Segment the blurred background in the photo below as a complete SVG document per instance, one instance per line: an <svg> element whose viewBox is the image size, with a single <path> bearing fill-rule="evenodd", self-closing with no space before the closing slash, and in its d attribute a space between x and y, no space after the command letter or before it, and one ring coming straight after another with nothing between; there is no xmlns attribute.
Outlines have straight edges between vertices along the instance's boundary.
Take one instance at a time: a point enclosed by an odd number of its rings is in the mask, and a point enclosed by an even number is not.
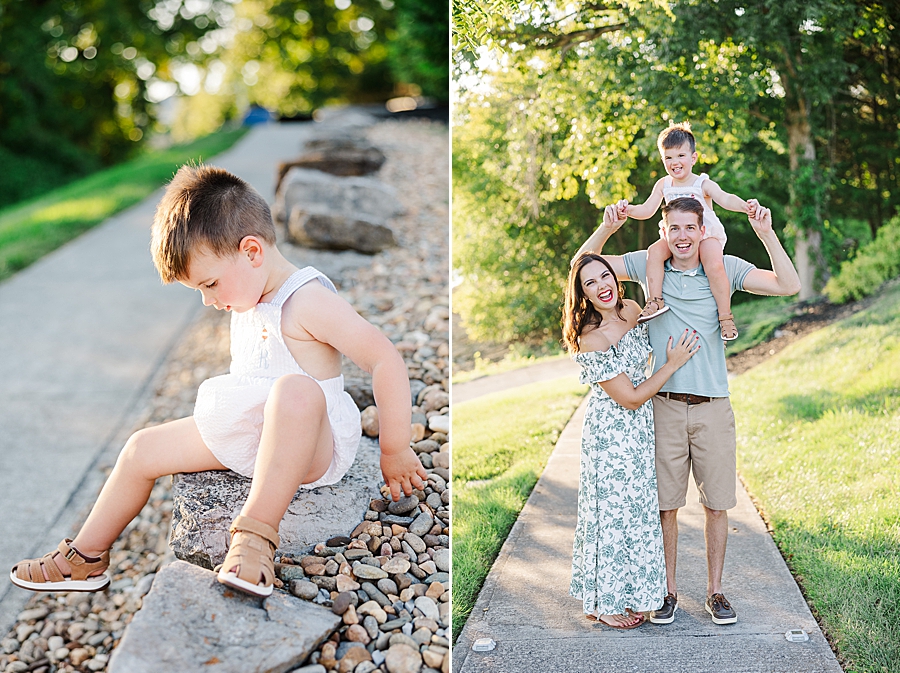
<svg viewBox="0 0 900 673"><path fill-rule="evenodd" d="M368 104L397 113L424 108L446 117L449 86L448 3L420 3L413 0L330 0L305 2L296 0L0 0L0 177L0 209L33 198L92 173L158 149L210 134L226 125L250 124L273 119L310 120L319 108L343 104ZM28 262L22 257L10 261L12 271Z"/></svg>

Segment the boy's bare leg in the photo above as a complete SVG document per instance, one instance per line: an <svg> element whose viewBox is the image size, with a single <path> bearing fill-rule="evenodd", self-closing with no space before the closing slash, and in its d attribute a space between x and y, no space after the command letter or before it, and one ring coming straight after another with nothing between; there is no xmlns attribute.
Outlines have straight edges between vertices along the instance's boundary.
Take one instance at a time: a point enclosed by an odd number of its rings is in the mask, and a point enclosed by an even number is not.
<svg viewBox="0 0 900 673"><path fill-rule="evenodd" d="M731 316L730 298L731 294L731 287L724 264L722 244L717 240L710 237L701 241L699 248L700 259L709 282L711 291L716 302L719 316ZM728 327L723 326L723 338L731 335L732 330L736 338L736 330L733 326L733 319L732 324Z"/></svg>
<svg viewBox="0 0 900 673"><path fill-rule="evenodd" d="M666 573L667 592L677 595L676 569L677 559L678 531L677 517L678 509L672 510L661 510L660 513Z"/></svg>
<svg viewBox="0 0 900 673"><path fill-rule="evenodd" d="M333 456L333 439L323 391L312 378L300 375L288 375L277 379L265 405L262 434L249 496L240 513L265 523L277 530L284 515L300 484L313 482L326 473Z"/></svg>
<svg viewBox="0 0 900 673"><path fill-rule="evenodd" d="M648 290L652 298L662 296L662 290L664 274L664 267L665 263L671 256L671 251L666 241L661 238L648 247L647 268L646 272L647 274Z"/></svg>
<svg viewBox="0 0 900 673"><path fill-rule="evenodd" d="M139 430L129 438L85 523L73 541L73 545L84 555L97 557L108 549L147 502L155 481L159 477L176 473L226 469L213 455L205 445L192 417L182 419ZM69 564L58 553L53 559L64 575L69 575Z"/></svg>
<svg viewBox="0 0 900 673"><path fill-rule="evenodd" d="M662 297L662 289L666 260L672 256L666 240L660 239L648 247L647 264L646 270L648 287L647 305L653 300ZM646 305L641 315L642 321L648 319L648 315L654 315L659 308Z"/></svg>

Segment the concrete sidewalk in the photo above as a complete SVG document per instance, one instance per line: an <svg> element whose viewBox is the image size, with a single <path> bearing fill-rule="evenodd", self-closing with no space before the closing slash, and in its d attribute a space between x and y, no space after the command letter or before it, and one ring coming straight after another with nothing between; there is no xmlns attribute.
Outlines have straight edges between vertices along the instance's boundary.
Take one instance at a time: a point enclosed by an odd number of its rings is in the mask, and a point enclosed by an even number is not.
<svg viewBox="0 0 900 673"><path fill-rule="evenodd" d="M724 579L725 593L738 614L737 624L716 627L704 610L706 569L703 529L704 517L693 484L688 495L688 505L680 511L678 572L679 606L674 623L662 627L648 623L633 631L616 631L584 618L580 601L568 596L578 488L581 429L586 402L581 405L562 434L544 472L506 540L453 651L453 673L521 673L527 671L604 673L653 672L690 673L841 673L841 669L768 532L744 489L738 484L738 506L729 511L730 527ZM481 637L493 639L498 644L492 652L472 652L472 642ZM810 635L808 643L790 643L783 636L790 629L802 629Z"/></svg>
<svg viewBox="0 0 900 673"><path fill-rule="evenodd" d="M0 507L0 567L5 572L17 561L52 551L62 537L69 536L95 498L103 477L99 468L112 463L137 421L152 391L154 377L190 321L202 308L199 295L179 285L162 286L149 255L149 228L161 190L130 209L119 214L0 284ZM232 149L209 162L227 168L252 183L271 203L277 162L297 155L310 128L307 124L257 126ZM31 594L0 580L0 631L5 633Z"/></svg>
<svg viewBox="0 0 900 673"><path fill-rule="evenodd" d="M477 378L467 382L453 385L451 390L453 402L464 402L491 393L540 381L544 381L566 377L577 378L580 370L579 365L567 357L531 365L499 374Z"/></svg>

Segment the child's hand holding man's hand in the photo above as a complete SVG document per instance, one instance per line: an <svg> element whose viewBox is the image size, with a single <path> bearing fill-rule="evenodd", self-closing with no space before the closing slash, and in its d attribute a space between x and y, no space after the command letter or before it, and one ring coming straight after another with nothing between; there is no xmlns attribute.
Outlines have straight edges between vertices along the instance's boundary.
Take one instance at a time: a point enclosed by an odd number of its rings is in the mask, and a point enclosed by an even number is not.
<svg viewBox="0 0 900 673"><path fill-rule="evenodd" d="M628 216L621 213L620 202L616 204L607 206L604 211L603 225L614 232L617 231L626 220Z"/></svg>
<svg viewBox="0 0 900 673"><path fill-rule="evenodd" d="M749 217L749 221L753 229L758 236L762 236L773 232L773 224L770 209L762 206L758 206L754 215Z"/></svg>
<svg viewBox="0 0 900 673"><path fill-rule="evenodd" d="M395 452L386 451L382 446L380 465L385 482L390 489L391 497L394 502L399 501L401 490L405 496L411 495L414 489L424 489L427 474L419 459L413 450L408 447Z"/></svg>
<svg viewBox="0 0 900 673"><path fill-rule="evenodd" d="M758 200L754 199L748 199L746 203L747 203L747 208L746 212L749 218L753 219L756 218L756 213L760 206Z"/></svg>

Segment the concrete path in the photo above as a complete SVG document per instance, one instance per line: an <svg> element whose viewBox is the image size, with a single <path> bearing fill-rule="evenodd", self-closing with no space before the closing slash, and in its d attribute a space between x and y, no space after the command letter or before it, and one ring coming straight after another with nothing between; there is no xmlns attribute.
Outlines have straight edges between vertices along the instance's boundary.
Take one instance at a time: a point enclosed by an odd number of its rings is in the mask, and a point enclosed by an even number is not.
<svg viewBox="0 0 900 673"><path fill-rule="evenodd" d="M585 619L580 601L568 596L580 465L580 437L586 400L566 426L536 487L519 516L489 574L470 617L453 650L453 673L520 673L524 671L606 673L653 672L690 673L841 673L840 667L762 521L742 486L738 486L738 506L731 510L724 590L739 616L736 625L714 626L704 609L706 572L702 509L692 482L687 506L679 512L679 608L674 623L664 626L647 624L633 631L616 631ZM491 638L498 644L492 652L472 652L472 645L477 638ZM810 635L808 643L790 643L783 636L789 629L802 629Z"/></svg>
<svg viewBox="0 0 900 673"><path fill-rule="evenodd" d="M567 357L536 364L495 375L481 377L461 384L453 384L451 390L453 402L464 402L491 393L540 381L544 381L566 377L577 378L580 368L574 361Z"/></svg>
<svg viewBox="0 0 900 673"><path fill-rule="evenodd" d="M91 505L102 482L101 466L111 464L133 428L152 391L154 377L185 328L202 307L199 295L179 285L162 286L149 255L149 228L161 190L139 204L119 214L0 284L0 493L0 567L5 571L22 558L39 556L55 548L61 537L70 536ZM309 127L303 124L258 126L234 147L211 162L238 173L271 201L277 162L297 155ZM0 633L5 633L31 594L0 579Z"/></svg>

